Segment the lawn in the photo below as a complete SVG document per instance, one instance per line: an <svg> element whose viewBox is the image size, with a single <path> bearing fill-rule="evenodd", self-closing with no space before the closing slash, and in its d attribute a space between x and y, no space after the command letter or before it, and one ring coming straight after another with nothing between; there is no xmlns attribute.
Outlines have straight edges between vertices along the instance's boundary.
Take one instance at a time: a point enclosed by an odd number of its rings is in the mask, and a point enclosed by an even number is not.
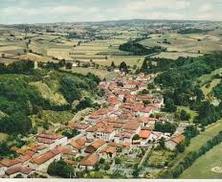
<svg viewBox="0 0 222 182"><path fill-rule="evenodd" d="M221 156L222 152L222 144L220 144L216 146L204 155L195 161L193 165L183 172L183 173L180 177L180 178L187 179L199 179L197 178L210 179L214 178L217 179L221 179L222 177L222 160ZM214 171L217 169L218 169L218 171Z"/></svg>

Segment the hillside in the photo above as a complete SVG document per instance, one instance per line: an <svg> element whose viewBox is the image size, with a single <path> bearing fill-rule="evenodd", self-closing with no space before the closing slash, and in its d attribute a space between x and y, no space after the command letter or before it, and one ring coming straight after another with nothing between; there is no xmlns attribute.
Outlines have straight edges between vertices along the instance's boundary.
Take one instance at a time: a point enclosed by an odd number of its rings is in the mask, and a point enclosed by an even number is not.
<svg viewBox="0 0 222 182"><path fill-rule="evenodd" d="M84 75L71 73L62 72L57 70L42 68L37 70L33 70L32 67L26 67L27 64L31 65L33 63L26 61L20 61L7 66L1 65L0 84L0 109L1 113L0 126L0 132L11 134L22 133L26 133L38 129L39 127L48 128L49 123L66 122L73 117L77 106L80 111L86 107L94 107L93 98L97 97L98 90L97 89L97 85L100 79L91 74Z"/></svg>

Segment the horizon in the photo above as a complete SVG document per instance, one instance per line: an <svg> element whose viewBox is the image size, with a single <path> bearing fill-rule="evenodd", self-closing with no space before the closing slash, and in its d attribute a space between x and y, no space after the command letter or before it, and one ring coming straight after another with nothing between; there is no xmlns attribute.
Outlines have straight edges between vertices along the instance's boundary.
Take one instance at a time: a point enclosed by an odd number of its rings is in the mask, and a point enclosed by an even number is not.
<svg viewBox="0 0 222 182"><path fill-rule="evenodd" d="M177 22L222 22L222 20L206 20L208 19L203 20L187 19L155 19L116 19L112 20L107 20L89 21L72 21L74 22L68 21L60 21L62 22L57 21L53 22L46 22L26 23L20 23L4 24L0 24L1 25L5 26L28 25L35 25L52 24L76 24L93 23L104 23L113 22L130 21L154 21L159 22L166 21Z"/></svg>
<svg viewBox="0 0 222 182"><path fill-rule="evenodd" d="M49 0L46 1L40 0L36 2L32 0L2 0L0 9L2 15L0 18L0 24L8 25L19 24L34 24L55 23L64 22L62 23L81 22L98 22L111 21L132 20L138 19L147 20L164 20L187 21L222 21L222 3L218 0L209 0L202 2L199 0L164 0L166 1L158 0L139 0L135 1L131 0L116 0L112 1L92 0L82 0L82 2L66 0L57 1Z"/></svg>

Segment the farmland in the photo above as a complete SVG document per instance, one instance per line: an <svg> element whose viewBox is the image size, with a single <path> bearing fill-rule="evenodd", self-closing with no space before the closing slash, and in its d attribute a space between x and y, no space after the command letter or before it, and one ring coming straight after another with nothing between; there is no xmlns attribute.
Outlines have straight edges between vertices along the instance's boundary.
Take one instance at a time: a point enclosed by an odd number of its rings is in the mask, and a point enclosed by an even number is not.
<svg viewBox="0 0 222 182"><path fill-rule="evenodd" d="M125 51L119 50L119 46L131 40L141 39L137 42L147 48L151 48L155 46L160 46L168 50L151 56L152 57L157 57L175 59L179 57L197 57L210 52L222 50L222 37L220 33L221 26L218 24L216 29L210 31L206 31L198 33L182 34L175 31L168 31L158 28L154 33L153 28L148 27L144 27L139 24L137 28L133 28L131 24L125 24L118 26L104 26L99 24L95 26L89 27L83 24L79 24L78 26L70 28L68 25L63 28L57 27L55 32L51 26L46 30L41 26L28 27L29 31L23 31L14 27L10 29L2 27L0 31L1 36L0 41L0 53L2 56L1 61L6 62L11 62L20 59L30 60L42 62L63 60L69 60L73 61L77 60L83 62L90 62L90 61L103 66L109 66L113 61L117 66L123 61L127 63L128 66L140 67L145 57L146 56L137 56ZM203 25L196 24L197 28L198 27ZM209 26L215 27L216 25L212 24ZM171 24L166 24L166 26L171 26ZM53 31L47 31L48 29Z"/></svg>
<svg viewBox="0 0 222 182"><path fill-rule="evenodd" d="M46 167L42 172L49 177L57 175L57 171L52 168L56 165L66 166L69 171L65 174L59 174L60 177L93 178L156 178L169 175L175 177L190 178L198 176L210 178L222 177L211 170L219 170L221 166L214 156L218 156L221 151L218 147L206 149L212 149L192 163L188 161L190 166L177 168L182 171L173 170L179 166L184 165L183 160L187 160L187 156L197 152L210 140L216 136L222 129L222 116L220 99L222 66L221 62L222 40L222 24L218 22L156 21L147 21L135 20L129 21L86 23L61 23L0 26L0 81L1 85L0 110L1 131L0 140L2 157L9 160L20 156L19 147L29 148L30 143L44 144L48 152L52 152L53 159L50 163L42 162ZM34 164L38 156L46 155L44 151L35 153L27 163ZM62 147L60 153L62 157L55 158L53 150ZM38 163L33 169L38 173L37 167L41 167ZM209 166L205 168L208 158L210 158Z"/></svg>
<svg viewBox="0 0 222 182"><path fill-rule="evenodd" d="M180 177L180 178L187 179L220 179L222 176L222 162L221 158L222 148L222 144L219 145L215 147L197 160L191 167L184 171L184 172Z"/></svg>

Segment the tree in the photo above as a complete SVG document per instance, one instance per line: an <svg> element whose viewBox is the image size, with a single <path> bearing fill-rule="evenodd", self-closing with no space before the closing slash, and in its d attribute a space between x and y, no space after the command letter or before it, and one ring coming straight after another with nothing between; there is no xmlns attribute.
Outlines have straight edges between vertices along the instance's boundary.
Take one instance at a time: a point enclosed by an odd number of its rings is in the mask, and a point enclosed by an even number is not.
<svg viewBox="0 0 222 182"><path fill-rule="evenodd" d="M128 69L127 65L124 61L122 62L121 63L119 67L119 70L122 72L128 73Z"/></svg>
<svg viewBox="0 0 222 182"><path fill-rule="evenodd" d="M74 129L69 129L64 131L63 130L62 135L68 137L66 138L71 138L79 134L80 132L78 130Z"/></svg>
<svg viewBox="0 0 222 182"><path fill-rule="evenodd" d="M161 122L155 122L154 130L157 131L165 133L169 133L173 134L176 130L177 127L176 124L175 124L168 122L163 123Z"/></svg>
<svg viewBox="0 0 222 182"><path fill-rule="evenodd" d="M165 101L165 106L164 111L169 112L175 112L176 111L176 107L173 100L170 98L166 98Z"/></svg>
<svg viewBox="0 0 222 182"><path fill-rule="evenodd" d="M180 153L184 152L185 148L185 144L183 143L179 143L176 147L176 151Z"/></svg>
<svg viewBox="0 0 222 182"><path fill-rule="evenodd" d="M144 106L146 106L151 103L150 102L149 100L144 100L143 102Z"/></svg>
<svg viewBox="0 0 222 182"><path fill-rule="evenodd" d="M76 107L76 111L79 111L89 107L93 107L94 105L92 101L89 97L86 97L81 100L80 101L78 105Z"/></svg>
<svg viewBox="0 0 222 182"><path fill-rule="evenodd" d="M180 119L183 120L189 120L191 116L189 116L191 115L184 110L181 110L180 115Z"/></svg>
<svg viewBox="0 0 222 182"><path fill-rule="evenodd" d="M163 137L159 140L159 144L161 149L165 149L165 139Z"/></svg>
<svg viewBox="0 0 222 182"><path fill-rule="evenodd" d="M184 134L186 138L190 139L198 135L199 133L199 132L196 126L192 125L191 126L187 126L184 131Z"/></svg>
<svg viewBox="0 0 222 182"><path fill-rule="evenodd" d="M139 140L140 138L138 134L135 134L132 139L133 140Z"/></svg>
<svg viewBox="0 0 222 182"><path fill-rule="evenodd" d="M74 176L74 172L73 167L67 164L62 160L58 160L60 161L55 161L50 164L47 171L48 174L54 176L59 176L65 178L75 177Z"/></svg>
<svg viewBox="0 0 222 182"><path fill-rule="evenodd" d="M115 160L115 164L121 164L121 162L120 158L116 157Z"/></svg>
<svg viewBox="0 0 222 182"><path fill-rule="evenodd" d="M7 116L1 119L0 122L0 130L1 132L12 133L25 133L29 132L32 127L32 124L30 118L25 115L25 114L21 112L17 112L15 113L14 113L9 116Z"/></svg>
<svg viewBox="0 0 222 182"><path fill-rule="evenodd" d="M145 58L141 67L141 70L140 71L144 73L147 73L148 71L148 67L147 60Z"/></svg>
<svg viewBox="0 0 222 182"><path fill-rule="evenodd" d="M116 66L114 62L115 61L112 61L111 66L112 69L116 68Z"/></svg>

